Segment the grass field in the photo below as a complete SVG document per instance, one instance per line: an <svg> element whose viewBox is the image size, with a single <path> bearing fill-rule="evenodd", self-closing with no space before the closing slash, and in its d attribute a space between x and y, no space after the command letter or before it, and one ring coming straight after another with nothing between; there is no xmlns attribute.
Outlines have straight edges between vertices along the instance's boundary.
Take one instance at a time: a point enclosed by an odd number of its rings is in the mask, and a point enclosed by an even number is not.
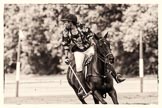
<svg viewBox="0 0 162 108"><path fill-rule="evenodd" d="M13 74L10 74L6 75L5 89L4 98L4 103L7 104L80 104L80 102L75 95L74 91L73 90L68 84L66 79L66 75L48 76L34 76L30 75L26 76L27 75L21 75L20 82L19 93L19 97L15 97L16 89L15 81L15 77ZM120 104L138 104L142 105L149 104L158 104L158 85L157 81L156 76L148 76L144 78L143 93L140 93L140 82L139 78L127 78L126 81L120 84L114 84L115 87L118 95L118 99ZM93 103L92 97L90 96L86 99L87 103ZM105 99L109 104L113 104L109 96Z"/></svg>
<svg viewBox="0 0 162 108"><path fill-rule="evenodd" d="M53 96L26 96L17 98L13 97L11 97L5 98L5 104L80 104L80 102L75 95L57 95ZM158 104L158 94L154 92L150 92L152 93L118 93L118 99L120 104L138 104L145 105L154 104ZM86 98L87 103L92 104L93 104L93 101L91 96L90 96ZM108 95L106 99L105 99L108 103L109 104L113 104L109 96Z"/></svg>

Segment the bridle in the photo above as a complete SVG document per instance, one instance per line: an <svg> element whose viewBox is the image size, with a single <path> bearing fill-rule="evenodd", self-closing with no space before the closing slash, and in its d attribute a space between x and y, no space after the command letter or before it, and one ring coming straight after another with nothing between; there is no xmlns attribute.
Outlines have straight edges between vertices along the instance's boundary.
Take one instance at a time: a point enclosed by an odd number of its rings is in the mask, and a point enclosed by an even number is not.
<svg viewBox="0 0 162 108"><path fill-rule="evenodd" d="M105 79L106 77L107 79L107 75L105 75L105 73L107 70L107 64L109 64L108 60L106 59L105 58L112 54L110 51L109 53L104 56L104 57L99 54L97 54L97 58L99 58L104 64L104 74L102 75L103 74L99 74L97 75ZM96 77L95 75L94 77Z"/></svg>
<svg viewBox="0 0 162 108"><path fill-rule="evenodd" d="M107 64L108 63L110 62L106 61L108 60L104 58L106 58L110 55L112 55L112 53L110 51L109 53L104 56L104 57L99 54L97 54L97 57L103 62Z"/></svg>
<svg viewBox="0 0 162 108"><path fill-rule="evenodd" d="M97 52L96 51L97 55L97 58L103 62L104 64L104 74L107 70L107 64L111 64L110 63L107 59L108 56L112 55L111 51L110 51L105 55L101 54ZM103 74L105 75L98 75L101 77L105 79L106 77L107 79L107 75Z"/></svg>
<svg viewBox="0 0 162 108"><path fill-rule="evenodd" d="M111 64L110 63L107 58L109 55L113 55L112 54L110 50L107 54L104 55L100 53L102 52L99 53L97 50L98 48L96 47L100 47L96 45L98 44L95 44L95 48L96 52L95 50L96 53L96 57L100 60L102 60L100 61L104 63L104 74L94 72L98 75L97 76L95 75L90 75L94 77L95 77L99 76L105 79L106 77L107 79L107 75L105 75L105 73L107 69L107 64Z"/></svg>
<svg viewBox="0 0 162 108"><path fill-rule="evenodd" d="M102 56L101 56L101 54L97 54L98 57L101 61L103 61L104 63L108 63L106 62L107 59L104 58L107 58L109 55L112 55L111 50L105 55L102 54ZM103 38L99 39L99 42L102 43L102 42L100 42L101 40L103 40ZM104 40L105 41L105 40ZM105 42L104 42L105 43ZM103 57L102 57L103 56Z"/></svg>
<svg viewBox="0 0 162 108"><path fill-rule="evenodd" d="M97 56L101 61L105 63L110 63L106 61L108 60L106 58L111 55L112 55L111 50L106 54L105 55L101 53L98 53L101 51L96 51L97 54L98 52ZM99 47L101 46L97 46L96 44L96 48Z"/></svg>

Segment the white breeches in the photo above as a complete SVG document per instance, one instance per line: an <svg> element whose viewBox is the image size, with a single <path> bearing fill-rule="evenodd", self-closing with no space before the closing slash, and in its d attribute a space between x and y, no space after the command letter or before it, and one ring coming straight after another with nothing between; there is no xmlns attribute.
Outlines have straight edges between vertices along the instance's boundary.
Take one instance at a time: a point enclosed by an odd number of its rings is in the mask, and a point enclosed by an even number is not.
<svg viewBox="0 0 162 108"><path fill-rule="evenodd" d="M82 52L76 51L75 50L74 55L76 66L76 70L77 72L82 71L83 65L84 60L85 56L89 57L93 55L94 55L95 51L94 50L94 46L89 47L86 51Z"/></svg>

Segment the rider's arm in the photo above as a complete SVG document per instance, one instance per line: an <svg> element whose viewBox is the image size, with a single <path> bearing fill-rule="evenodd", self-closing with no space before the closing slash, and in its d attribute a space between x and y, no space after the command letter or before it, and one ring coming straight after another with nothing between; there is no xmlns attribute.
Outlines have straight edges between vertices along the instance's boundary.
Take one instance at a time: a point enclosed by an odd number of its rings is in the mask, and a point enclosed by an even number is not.
<svg viewBox="0 0 162 108"><path fill-rule="evenodd" d="M67 50L64 51L65 55L65 58L68 58L68 55L69 51Z"/></svg>
<svg viewBox="0 0 162 108"><path fill-rule="evenodd" d="M70 49L69 46L70 48L70 43L71 41L68 35L68 31L66 30L65 29L62 33L62 43L64 50L65 56L68 57L68 53Z"/></svg>
<svg viewBox="0 0 162 108"><path fill-rule="evenodd" d="M90 41L92 45L95 45L94 37L95 35L90 29L89 27L88 29L88 33L87 37L89 41Z"/></svg>
<svg viewBox="0 0 162 108"><path fill-rule="evenodd" d="M82 31L86 36L87 38L91 43L93 46L95 44L94 39L95 34L90 30L90 28L84 25L82 27Z"/></svg>

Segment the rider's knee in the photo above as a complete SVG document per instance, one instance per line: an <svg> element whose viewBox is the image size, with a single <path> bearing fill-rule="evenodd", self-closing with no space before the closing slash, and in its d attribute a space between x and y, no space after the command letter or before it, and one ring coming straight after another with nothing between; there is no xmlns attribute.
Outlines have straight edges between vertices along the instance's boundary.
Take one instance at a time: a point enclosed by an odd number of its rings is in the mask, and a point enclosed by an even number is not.
<svg viewBox="0 0 162 108"><path fill-rule="evenodd" d="M77 66L76 69L77 73L78 72L82 71L82 66Z"/></svg>

